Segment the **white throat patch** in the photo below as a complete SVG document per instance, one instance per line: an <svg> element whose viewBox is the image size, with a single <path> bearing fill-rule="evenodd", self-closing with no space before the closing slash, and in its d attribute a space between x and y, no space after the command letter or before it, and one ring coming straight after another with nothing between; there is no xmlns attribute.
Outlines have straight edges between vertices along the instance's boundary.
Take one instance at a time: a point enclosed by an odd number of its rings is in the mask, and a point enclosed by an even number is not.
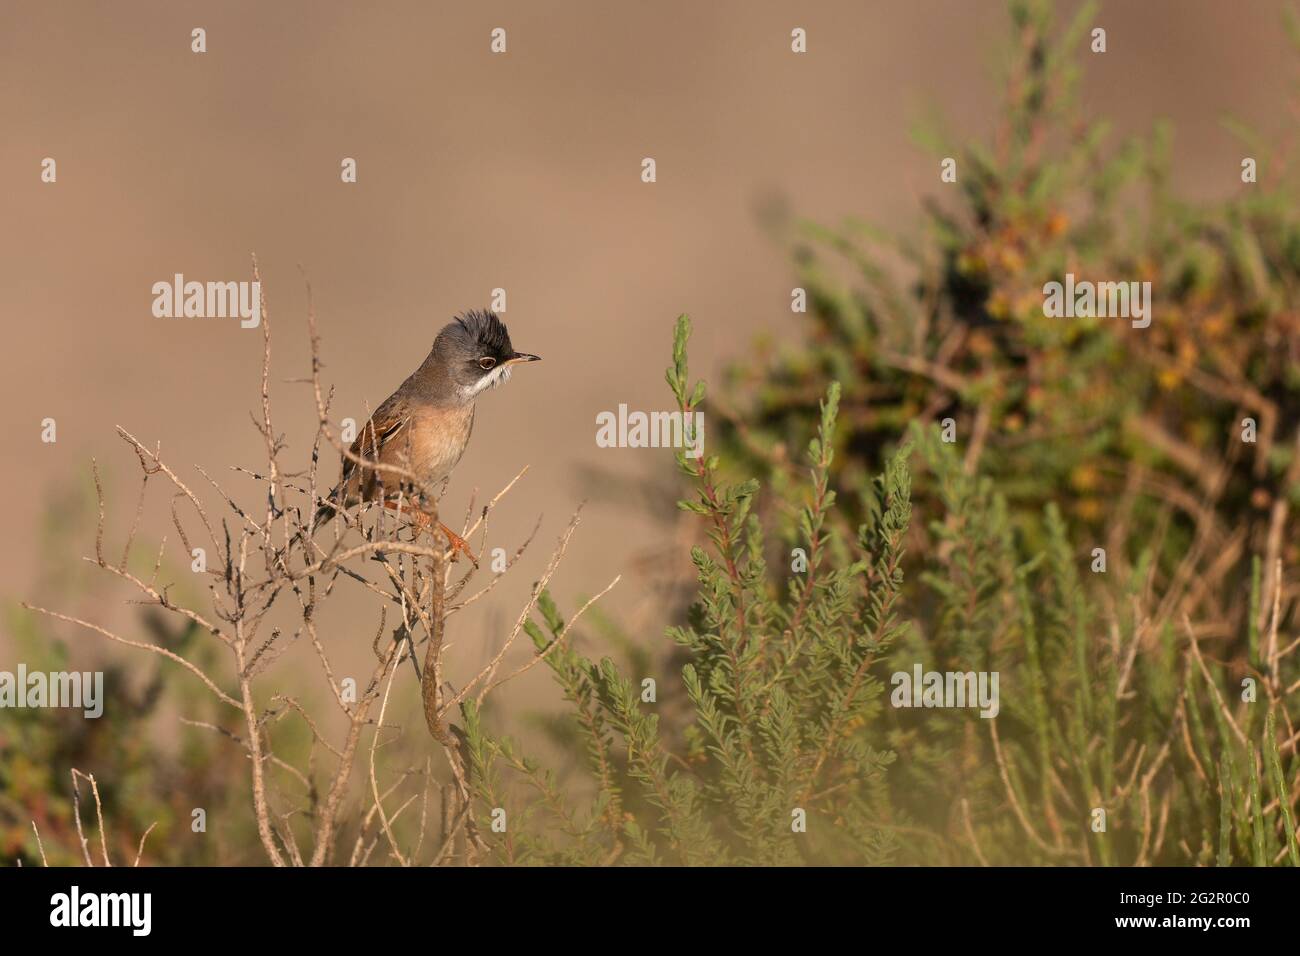
<svg viewBox="0 0 1300 956"><path fill-rule="evenodd" d="M463 386L458 388L458 392L463 400L469 401L485 390L496 387L509 380L511 373L511 367L502 363L483 376L473 386Z"/></svg>

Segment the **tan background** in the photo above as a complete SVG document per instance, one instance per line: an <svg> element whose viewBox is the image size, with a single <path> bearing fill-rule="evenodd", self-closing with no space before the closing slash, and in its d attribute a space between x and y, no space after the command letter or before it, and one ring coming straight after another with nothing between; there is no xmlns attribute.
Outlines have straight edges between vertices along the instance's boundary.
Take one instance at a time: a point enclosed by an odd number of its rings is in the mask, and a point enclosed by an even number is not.
<svg viewBox="0 0 1300 956"><path fill-rule="evenodd" d="M311 278L340 416L380 402L422 359L436 331L457 310L486 305L493 286L509 290L507 319L517 347L545 358L481 402L474 440L451 485L446 508L460 514L473 487L496 489L526 462L532 470L497 520L492 543L512 548L540 512L546 519L526 570L461 625L462 642L512 617L584 487L580 469L597 464L628 475L674 474L668 452L597 449L593 416L602 409L668 407L662 376L672 319L683 310L695 316L694 368L705 372L743 351L759 330L790 336L789 269L756 217L761 204L779 197L798 213L831 221L855 213L897 229L915 227L918 195L938 189L935 163L909 141L909 125L931 103L965 136L987 133L998 101L994 72L1007 30L1003 3L945 0L899 3L622 3L46 2L4 0L0 5L0 304L4 319L1 493L13 504L0 555L0 594L16 599L40 589L41 506L50 490L85 484L91 455L103 462L116 505L114 552L134 500L135 460L112 434L117 423L162 449L197 484L200 463L249 501L250 484L225 466L260 462L261 444L247 414L256 407L261 337L231 321L153 319L150 286L179 272L196 281L248 279L249 252L260 255L275 334L278 379L306 373L302 265ZM1227 113L1275 132L1296 77L1275 2L1151 0L1106 5L1096 22L1108 28L1110 52L1083 60L1085 105L1131 132L1166 117L1176 124L1176 185L1202 196L1234 189L1242 150L1219 122ZM555 589L567 607L660 542L676 515L598 499L590 507ZM276 385L278 421L300 463L311 437L312 412L303 386ZM635 569L611 597L647 641L664 622ZM368 643L373 627L355 608L332 639ZM147 548L167 529L158 499L147 514ZM54 557L69 569L93 547L89 536ZM509 53L489 54L489 30L508 28ZM789 52L791 27L808 29L809 54ZM639 182L641 157L657 158L659 183ZM340 183L342 157L358 159L359 184ZM122 617L103 599L81 611L98 620ZM39 443L42 418L58 420L58 444ZM190 53L192 27L207 28L208 53ZM40 161L58 160L58 184L40 183ZM461 643L470 665L483 651Z"/></svg>

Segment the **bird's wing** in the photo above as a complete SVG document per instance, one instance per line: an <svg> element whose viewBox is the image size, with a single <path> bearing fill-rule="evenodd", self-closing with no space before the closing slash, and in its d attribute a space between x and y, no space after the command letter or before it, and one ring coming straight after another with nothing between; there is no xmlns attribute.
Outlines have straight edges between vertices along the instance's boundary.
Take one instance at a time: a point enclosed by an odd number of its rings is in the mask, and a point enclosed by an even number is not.
<svg viewBox="0 0 1300 956"><path fill-rule="evenodd" d="M350 448L351 455L369 461L382 461L385 457L384 452L411 422L410 410L406 402L390 398L376 410ZM362 490L348 488L357 469L357 462L345 455L342 465L341 484L349 491Z"/></svg>

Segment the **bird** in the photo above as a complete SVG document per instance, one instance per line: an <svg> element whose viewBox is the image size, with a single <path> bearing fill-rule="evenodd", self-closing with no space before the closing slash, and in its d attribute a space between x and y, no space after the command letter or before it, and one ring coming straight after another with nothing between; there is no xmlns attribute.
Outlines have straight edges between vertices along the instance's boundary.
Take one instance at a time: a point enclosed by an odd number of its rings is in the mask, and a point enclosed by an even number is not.
<svg viewBox="0 0 1300 956"><path fill-rule="evenodd" d="M425 530L431 519L423 501L426 490L450 476L465 451L473 429L476 401L483 393L507 382L515 365L540 361L539 355L514 351L506 325L492 310L470 310L458 316L440 330L422 364L374 412L342 460L341 478L316 513L314 526L333 518L337 511L365 501L382 501L385 507L411 509L418 530ZM438 525L452 548L452 560L461 552L477 567L477 560L464 540L439 520ZM394 471L359 464L357 459L405 469L419 479L418 483Z"/></svg>

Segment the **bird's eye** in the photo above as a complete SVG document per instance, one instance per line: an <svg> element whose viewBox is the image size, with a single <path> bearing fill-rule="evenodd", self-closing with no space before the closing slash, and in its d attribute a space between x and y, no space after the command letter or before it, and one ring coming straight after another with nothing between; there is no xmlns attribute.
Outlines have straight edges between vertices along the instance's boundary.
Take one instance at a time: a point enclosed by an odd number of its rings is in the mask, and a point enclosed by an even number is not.
<svg viewBox="0 0 1300 956"><path fill-rule="evenodd" d="M492 369L496 363L495 359L491 357L482 357L478 363L480 368L486 371Z"/></svg>

